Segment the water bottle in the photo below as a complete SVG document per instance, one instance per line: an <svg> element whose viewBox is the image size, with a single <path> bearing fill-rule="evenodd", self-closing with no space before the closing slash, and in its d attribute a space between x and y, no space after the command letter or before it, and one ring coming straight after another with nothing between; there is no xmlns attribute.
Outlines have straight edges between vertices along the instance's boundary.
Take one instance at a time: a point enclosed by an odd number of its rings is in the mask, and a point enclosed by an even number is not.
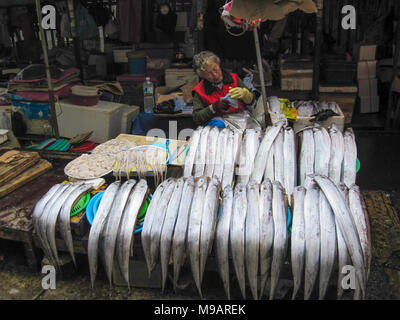
<svg viewBox="0 0 400 320"><path fill-rule="evenodd" d="M4 111L0 111L0 129L4 129L9 130L11 129L10 121L7 115Z"/></svg>
<svg viewBox="0 0 400 320"><path fill-rule="evenodd" d="M146 81L143 83L144 103L144 112L147 113L153 113L154 103L154 87L152 82L151 82L149 77L146 77Z"/></svg>

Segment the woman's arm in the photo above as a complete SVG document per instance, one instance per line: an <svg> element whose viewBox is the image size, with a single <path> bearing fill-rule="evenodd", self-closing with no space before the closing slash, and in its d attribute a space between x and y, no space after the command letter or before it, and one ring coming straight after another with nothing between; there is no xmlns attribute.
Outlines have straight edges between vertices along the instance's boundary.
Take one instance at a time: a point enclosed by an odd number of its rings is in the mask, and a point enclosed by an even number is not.
<svg viewBox="0 0 400 320"><path fill-rule="evenodd" d="M211 110L209 106L206 106L198 94L194 92L193 95L193 111L192 115L194 122L198 125L203 125L217 115Z"/></svg>

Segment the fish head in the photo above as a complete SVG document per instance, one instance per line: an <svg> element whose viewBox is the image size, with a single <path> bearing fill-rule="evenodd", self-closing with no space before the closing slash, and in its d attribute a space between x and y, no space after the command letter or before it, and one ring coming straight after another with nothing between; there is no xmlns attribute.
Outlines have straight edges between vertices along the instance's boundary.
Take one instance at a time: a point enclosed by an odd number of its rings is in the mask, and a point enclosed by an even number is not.
<svg viewBox="0 0 400 320"><path fill-rule="evenodd" d="M189 185L193 185L193 187L195 183L194 178L193 176L189 176L186 180L186 183Z"/></svg>
<svg viewBox="0 0 400 320"><path fill-rule="evenodd" d="M181 177L177 180L175 187L177 189L183 186L184 184L184 179L185 178Z"/></svg>
<svg viewBox="0 0 400 320"><path fill-rule="evenodd" d="M206 187L207 187L207 178L203 177L199 177L196 183L196 184L199 188Z"/></svg>
<svg viewBox="0 0 400 320"><path fill-rule="evenodd" d="M223 198L232 197L233 195L233 191L231 186L229 185L227 185L224 189L222 195Z"/></svg>
<svg viewBox="0 0 400 320"><path fill-rule="evenodd" d="M350 190L359 194L360 194L360 189L358 185L354 184L348 189Z"/></svg>
<svg viewBox="0 0 400 320"><path fill-rule="evenodd" d="M247 185L247 188L248 190L259 189L259 184L254 180L250 180Z"/></svg>
<svg viewBox="0 0 400 320"><path fill-rule="evenodd" d="M242 183L238 183L235 187L235 192L237 192L241 193L246 191L246 185Z"/></svg>
<svg viewBox="0 0 400 320"><path fill-rule="evenodd" d="M272 184L273 188L278 188L280 190L285 191L280 181L273 181Z"/></svg>

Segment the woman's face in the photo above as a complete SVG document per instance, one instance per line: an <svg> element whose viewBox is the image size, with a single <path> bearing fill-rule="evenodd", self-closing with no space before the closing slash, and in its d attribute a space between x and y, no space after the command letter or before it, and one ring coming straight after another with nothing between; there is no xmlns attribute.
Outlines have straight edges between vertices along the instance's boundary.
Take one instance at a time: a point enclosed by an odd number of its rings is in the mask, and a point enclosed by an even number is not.
<svg viewBox="0 0 400 320"><path fill-rule="evenodd" d="M203 78L212 83L214 83L216 84L221 82L223 78L222 73L222 71L219 65L220 64L218 64L214 62L210 62L206 68L204 72L202 72L202 78Z"/></svg>

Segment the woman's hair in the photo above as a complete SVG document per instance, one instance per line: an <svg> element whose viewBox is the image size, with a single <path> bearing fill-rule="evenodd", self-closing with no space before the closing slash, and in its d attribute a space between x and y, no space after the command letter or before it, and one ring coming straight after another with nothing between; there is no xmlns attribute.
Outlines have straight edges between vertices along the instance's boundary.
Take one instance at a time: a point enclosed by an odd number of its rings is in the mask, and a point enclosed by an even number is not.
<svg viewBox="0 0 400 320"><path fill-rule="evenodd" d="M220 58L217 55L210 51L203 51L193 56L193 66L196 73L200 76L205 71L207 67L210 63L211 62L217 63L219 66L220 62Z"/></svg>

